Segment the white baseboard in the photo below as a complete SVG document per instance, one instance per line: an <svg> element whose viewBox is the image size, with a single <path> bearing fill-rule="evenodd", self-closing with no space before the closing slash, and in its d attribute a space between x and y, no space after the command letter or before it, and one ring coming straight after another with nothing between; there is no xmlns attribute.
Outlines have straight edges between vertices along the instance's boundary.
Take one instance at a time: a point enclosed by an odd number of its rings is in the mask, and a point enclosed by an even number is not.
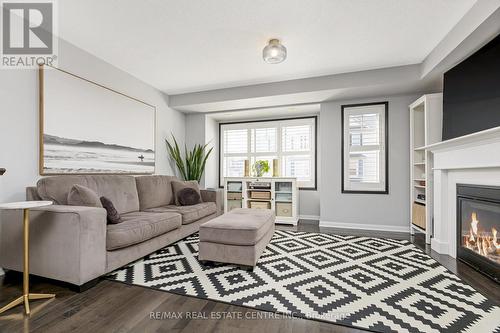
<svg viewBox="0 0 500 333"><path fill-rule="evenodd" d="M343 228L347 229L370 230L380 231L399 232L404 232L406 233L410 231L409 226L399 226L385 225L363 224L354 223L338 222L320 220L319 227L326 227Z"/></svg>
<svg viewBox="0 0 500 333"><path fill-rule="evenodd" d="M434 238L431 238L431 249L435 251L440 254L443 254L452 256L452 253L450 253L450 247L448 242L443 242L438 239Z"/></svg>
<svg viewBox="0 0 500 333"><path fill-rule="evenodd" d="M312 215L299 215L299 219L314 220L320 220L320 216Z"/></svg>

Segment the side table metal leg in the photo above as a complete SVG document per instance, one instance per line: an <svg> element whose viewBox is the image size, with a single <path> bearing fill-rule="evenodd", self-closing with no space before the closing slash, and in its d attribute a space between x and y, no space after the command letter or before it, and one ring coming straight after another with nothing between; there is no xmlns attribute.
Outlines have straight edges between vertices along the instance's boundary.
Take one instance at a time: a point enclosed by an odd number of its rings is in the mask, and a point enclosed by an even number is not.
<svg viewBox="0 0 500 333"><path fill-rule="evenodd" d="M55 297L55 294L30 294L29 291L29 209L24 207L23 212L23 295L6 305L0 308L0 314L20 304L24 304L25 311L26 315L30 314L29 300L44 299L51 298Z"/></svg>
<svg viewBox="0 0 500 333"><path fill-rule="evenodd" d="M28 314L30 313L29 302L29 209L24 209L23 211L24 237L24 254L23 277L23 293L25 309L25 313Z"/></svg>
<svg viewBox="0 0 500 333"><path fill-rule="evenodd" d="M28 295L23 295L23 300L25 311L25 312L28 316L30 313L29 300Z"/></svg>
<svg viewBox="0 0 500 333"><path fill-rule="evenodd" d="M2 313L18 305L23 303L24 297L25 296L21 296L19 297L13 301L6 305L0 309L0 313Z"/></svg>
<svg viewBox="0 0 500 333"><path fill-rule="evenodd" d="M30 293L28 297L30 301L31 300L43 299L54 298L55 296L55 294L38 294Z"/></svg>

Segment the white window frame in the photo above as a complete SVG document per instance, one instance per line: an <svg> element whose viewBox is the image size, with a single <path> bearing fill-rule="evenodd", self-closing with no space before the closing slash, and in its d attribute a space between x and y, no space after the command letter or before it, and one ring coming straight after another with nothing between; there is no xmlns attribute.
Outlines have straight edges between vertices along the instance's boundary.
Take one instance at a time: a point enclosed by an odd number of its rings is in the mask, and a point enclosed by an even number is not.
<svg viewBox="0 0 500 333"><path fill-rule="evenodd" d="M219 186L223 187L224 181L223 168L224 157L247 157L250 161L252 157L274 157L280 160L280 168L284 167L282 160L285 156L304 155L311 155L311 165L312 177L311 181L306 182L302 181L297 181L299 189L310 190L316 190L317 188L317 123L317 116L309 116L305 117L284 119L274 119L259 121L249 121L233 123L219 123ZM302 152L293 151L289 152L282 151L282 128L290 126L302 125L310 123L312 129L310 139L311 145L310 149ZM276 152L251 152L251 141L250 130L260 128L270 128L272 127L277 128L276 147ZM247 153L230 153L224 154L224 143L223 130L234 130L236 129L248 129L248 149Z"/></svg>
<svg viewBox="0 0 500 333"><path fill-rule="evenodd" d="M360 193L383 194L388 194L388 126L388 102L379 102L373 103L346 105L341 105L342 119L342 193ZM367 114L372 114L375 113L379 114L379 145L362 146L352 147L350 143L349 116ZM372 151L379 150L379 182L351 182L349 176L349 157L351 152L360 151Z"/></svg>

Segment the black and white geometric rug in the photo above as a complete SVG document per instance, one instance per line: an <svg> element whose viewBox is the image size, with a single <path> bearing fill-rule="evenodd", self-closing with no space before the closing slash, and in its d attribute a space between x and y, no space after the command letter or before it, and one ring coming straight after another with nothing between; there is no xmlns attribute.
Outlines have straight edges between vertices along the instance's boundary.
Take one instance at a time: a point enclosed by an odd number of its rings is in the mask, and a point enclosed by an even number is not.
<svg viewBox="0 0 500 333"><path fill-rule="evenodd" d="M231 265L205 266L197 262L198 234L193 235L112 273L108 279L176 293L300 317L319 320L382 332L472 332L477 333L500 332L500 308L472 288L408 241L400 240L288 231L277 231L252 273Z"/></svg>

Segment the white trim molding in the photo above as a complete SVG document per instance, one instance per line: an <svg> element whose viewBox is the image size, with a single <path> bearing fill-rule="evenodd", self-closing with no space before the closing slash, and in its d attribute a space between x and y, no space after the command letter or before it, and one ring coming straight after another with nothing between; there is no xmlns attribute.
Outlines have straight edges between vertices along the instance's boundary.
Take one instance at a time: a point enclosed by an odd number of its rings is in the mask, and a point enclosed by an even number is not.
<svg viewBox="0 0 500 333"><path fill-rule="evenodd" d="M396 232L400 232L409 233L409 226L379 225L381 224L362 224L346 222L336 222L330 221L320 220L319 227L329 227L336 228L351 229L366 230L381 231Z"/></svg>
<svg viewBox="0 0 500 333"><path fill-rule="evenodd" d="M299 215L299 219L310 220L318 220L318 221L320 220L320 216L314 215Z"/></svg>

